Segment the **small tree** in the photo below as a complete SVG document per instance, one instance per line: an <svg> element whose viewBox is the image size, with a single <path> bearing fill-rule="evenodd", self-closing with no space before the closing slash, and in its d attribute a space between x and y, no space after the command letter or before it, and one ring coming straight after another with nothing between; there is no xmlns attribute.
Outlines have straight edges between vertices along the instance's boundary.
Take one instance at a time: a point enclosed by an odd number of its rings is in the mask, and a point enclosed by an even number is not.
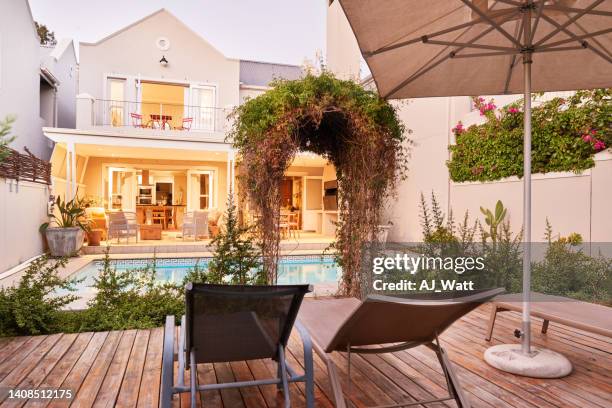
<svg viewBox="0 0 612 408"><path fill-rule="evenodd" d="M35 22L37 33L40 39L40 45L46 45L53 46L57 44L54 32L48 29L46 25Z"/></svg>
<svg viewBox="0 0 612 408"><path fill-rule="evenodd" d="M240 225L237 215L237 209L231 192L228 198L224 224L219 234L212 240L211 244L214 248L214 255L208 266L209 276L209 282L219 283L223 282L225 277L229 277L231 284L263 284L267 281L261 265L261 256L258 249L253 243L249 234L250 227Z"/></svg>
<svg viewBox="0 0 612 408"><path fill-rule="evenodd" d="M16 138L10 135L11 131L15 118L11 116L7 116L3 121L0 121L0 163L9 155L8 145Z"/></svg>

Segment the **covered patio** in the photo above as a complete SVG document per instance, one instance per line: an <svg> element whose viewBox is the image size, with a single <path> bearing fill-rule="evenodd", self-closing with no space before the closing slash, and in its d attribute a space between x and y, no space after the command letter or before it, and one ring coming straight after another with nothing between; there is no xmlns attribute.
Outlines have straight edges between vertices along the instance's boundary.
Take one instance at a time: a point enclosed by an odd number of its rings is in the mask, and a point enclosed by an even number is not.
<svg viewBox="0 0 612 408"><path fill-rule="evenodd" d="M7 338L0 339L0 385L10 388L42 388L49 387L73 390L74 398L71 402L75 406L158 407L163 339L163 328L156 329ZM569 377L551 380L533 379L500 372L483 362L482 353L491 344L514 342L512 331L520 325L520 314L509 313L501 315L491 343L484 341L489 305L483 305L460 320L442 335L441 342L447 350L473 407L608 407L612 391L612 341L608 338L558 325L551 326L546 334L539 334L541 320L534 321L534 343L564 353L573 362L574 370ZM429 399L446 395L445 380L434 353L425 347L421 347L389 354L355 356L352 369L351 401L358 407L393 403L397 401ZM237 408L283 406L282 394L276 392L275 385L262 387L208 391L200 395L199 406ZM199 382L208 383L267 378L277 372L273 361L254 360L242 362L207 364L198 367ZM330 387L323 363L315 356L316 407L333 407ZM294 333L289 342L289 362L298 367L302 360L300 339ZM20 401L11 401L11 406L67 406L69 401ZM333 358L345 388L347 381L345 353L334 353ZM303 388L294 384L291 389L291 400L296 407L304 406ZM183 398L176 398L174 407L189 407L189 396L185 393ZM455 406L453 402L427 405L429 406ZM5 401L8 395L1 394Z"/></svg>
<svg viewBox="0 0 612 408"><path fill-rule="evenodd" d="M195 134L179 137L161 133L152 135L95 129L79 130L45 128L45 135L56 143L52 157L53 194L68 200L77 195L88 202L88 215L91 228L101 231L99 246L85 245L85 254L99 254L108 245L113 253L190 252L204 250L222 222L228 195L239 188L236 182L236 154L231 145L217 138L203 138ZM287 172L283 183L281 215L289 220L283 239L290 245L306 245L305 249L322 249L330 243L334 235L337 210L328 199L335 200L335 196L325 198L327 185L335 179L335 170L321 156L305 154L296 158ZM109 233L109 215L115 212L134 212L138 233L123 237L117 237ZM183 228L186 215L202 210L207 213L208 229L196 237L193 232L187 236ZM247 203L240 211L244 222L253 222L257 216Z"/></svg>

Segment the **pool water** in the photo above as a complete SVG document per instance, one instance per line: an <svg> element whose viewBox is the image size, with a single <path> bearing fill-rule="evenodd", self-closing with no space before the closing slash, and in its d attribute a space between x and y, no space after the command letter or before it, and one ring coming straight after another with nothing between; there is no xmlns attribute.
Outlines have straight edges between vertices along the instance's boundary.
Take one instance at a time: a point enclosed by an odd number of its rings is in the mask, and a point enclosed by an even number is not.
<svg viewBox="0 0 612 408"><path fill-rule="evenodd" d="M335 283L340 279L341 269L331 256L309 255L311 256L291 256L281 257L278 273L278 284L297 284L306 283L310 284ZM156 277L159 282L166 282L181 283L184 277L196 265L205 270L211 258L158 258L155 265ZM77 295L85 295L94 293L93 284L103 266L103 260L95 260L70 277L79 280L77 287ZM119 271L124 271L132 269L141 269L148 266L152 266L153 262L151 259L127 259L125 260L112 260L111 265Z"/></svg>

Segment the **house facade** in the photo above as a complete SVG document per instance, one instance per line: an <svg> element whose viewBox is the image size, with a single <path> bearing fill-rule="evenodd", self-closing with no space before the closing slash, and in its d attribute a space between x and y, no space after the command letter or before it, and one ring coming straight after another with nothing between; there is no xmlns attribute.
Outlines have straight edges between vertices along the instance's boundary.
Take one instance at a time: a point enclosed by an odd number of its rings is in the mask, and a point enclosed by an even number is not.
<svg viewBox="0 0 612 408"><path fill-rule="evenodd" d="M274 78L295 79L302 75L302 69L297 66L238 60L227 57L164 8L95 43L80 43L79 92L76 98L76 128L46 127L43 132L55 145L52 157L55 194L72 197L76 194L87 197L107 211L135 211L141 223L145 223L147 211L152 207L171 207L173 230L179 230L183 214L196 210L223 211L235 181L236 153L227 139L231 124L228 114L247 99L263 93ZM299 213L303 229L321 233L324 227L323 188L325 179L335 179L334 171L320 156L304 155L297 158L287 172L282 203Z"/></svg>

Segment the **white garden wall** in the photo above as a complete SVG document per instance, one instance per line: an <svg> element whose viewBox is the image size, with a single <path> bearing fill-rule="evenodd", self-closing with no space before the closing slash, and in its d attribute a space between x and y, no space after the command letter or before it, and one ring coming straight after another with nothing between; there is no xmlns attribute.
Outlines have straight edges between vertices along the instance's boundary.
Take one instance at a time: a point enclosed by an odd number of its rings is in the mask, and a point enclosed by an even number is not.
<svg viewBox="0 0 612 408"><path fill-rule="evenodd" d="M50 189L47 185L22 181L17 184L14 180L0 179L0 273L5 271L31 258L41 254L43 250L42 236L38 232L39 226L47 220L47 203Z"/></svg>

